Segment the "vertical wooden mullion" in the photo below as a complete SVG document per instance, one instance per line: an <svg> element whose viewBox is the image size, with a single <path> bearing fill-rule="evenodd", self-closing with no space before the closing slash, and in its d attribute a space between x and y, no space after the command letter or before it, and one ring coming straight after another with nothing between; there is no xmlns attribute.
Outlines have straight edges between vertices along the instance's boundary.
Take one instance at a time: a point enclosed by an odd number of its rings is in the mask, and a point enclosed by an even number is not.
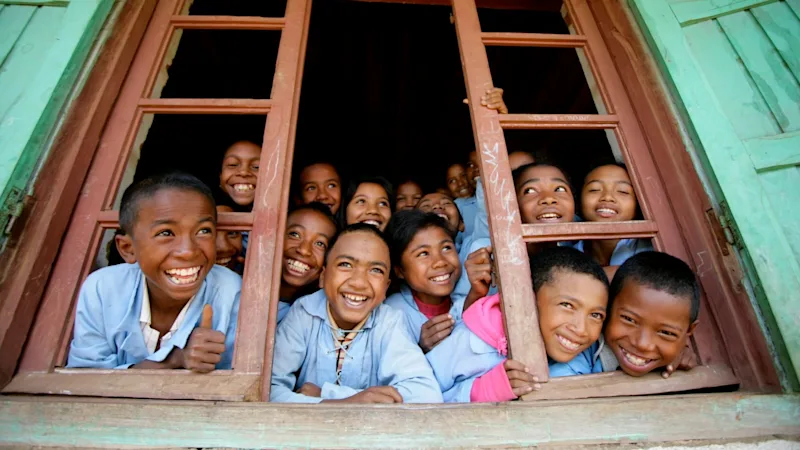
<svg viewBox="0 0 800 450"><path fill-rule="evenodd" d="M527 365L542 382L548 380L549 374L546 354L538 324L538 317L533 291L526 247L522 237L522 230L515 190L508 161L506 145L497 112L481 106L480 99L484 92L493 85L485 48L482 41L480 24L474 0L453 0L452 4L469 102L470 111L481 173L481 182L484 189L494 254L498 275L509 348L509 356Z"/></svg>
<svg viewBox="0 0 800 450"><path fill-rule="evenodd" d="M586 0L564 0L570 16L577 30L587 37L586 53L601 90L606 92L610 101L609 107L619 118L619 125L615 131L618 142L637 192L640 205L646 218L653 220L658 224L659 232L654 240L657 248L670 253L696 266L703 263L694 259L686 247L680 233L680 228L665 191L665 185L658 172L649 151L649 145L639 125L635 114L613 62L595 22ZM698 354L704 364L728 364L727 353L722 345L719 331L708 313L709 303L704 298L699 316L704 325L697 328L695 334Z"/></svg>
<svg viewBox="0 0 800 450"><path fill-rule="evenodd" d="M130 136L135 134L141 116L137 105L151 67L156 63L155 58L169 28L169 19L174 10L175 0L159 1L108 122L85 182L43 297L38 318L32 329L19 367L19 371L51 371L69 333L68 327L72 320L71 314L78 289L93 260L91 252L97 250L99 231L98 216L105 201L112 193L116 170L109 170L109 167L117 168L126 163L130 150Z"/></svg>
<svg viewBox="0 0 800 450"><path fill-rule="evenodd" d="M262 374L262 399L268 399L274 338L282 262L282 231L285 225L288 202L293 148L293 134L296 124L300 82L312 0L288 0L285 18L286 24L281 37L271 95L272 106L266 122L259 175L253 211L253 226L250 236L241 300L234 364L235 371Z"/></svg>

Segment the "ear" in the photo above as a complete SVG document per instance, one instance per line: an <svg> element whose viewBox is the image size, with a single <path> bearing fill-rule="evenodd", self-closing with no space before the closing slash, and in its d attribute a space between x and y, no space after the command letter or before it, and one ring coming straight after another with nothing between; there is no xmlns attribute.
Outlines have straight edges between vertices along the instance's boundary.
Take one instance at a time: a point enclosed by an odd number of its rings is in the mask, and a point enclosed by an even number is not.
<svg viewBox="0 0 800 450"><path fill-rule="evenodd" d="M687 337L691 336L694 332L695 329L699 322L697 320L690 324L689 329L686 335Z"/></svg>
<svg viewBox="0 0 800 450"><path fill-rule="evenodd" d="M405 279L403 271L401 267L397 266L395 266L394 269L395 274L397 278L401 280Z"/></svg>
<svg viewBox="0 0 800 450"><path fill-rule="evenodd" d="M318 287L321 289L323 289L324 285L324 277L326 268L324 265L321 272L320 271Z"/></svg>
<svg viewBox="0 0 800 450"><path fill-rule="evenodd" d="M126 263L132 264L137 262L137 259L131 235L115 235L115 243L120 256L124 259Z"/></svg>

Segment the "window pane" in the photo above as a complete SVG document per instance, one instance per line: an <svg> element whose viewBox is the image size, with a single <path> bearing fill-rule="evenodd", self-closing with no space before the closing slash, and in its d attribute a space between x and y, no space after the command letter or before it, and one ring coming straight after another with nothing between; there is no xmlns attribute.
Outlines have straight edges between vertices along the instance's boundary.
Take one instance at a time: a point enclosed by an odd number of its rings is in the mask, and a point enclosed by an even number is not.
<svg viewBox="0 0 800 450"><path fill-rule="evenodd" d="M561 14L562 0L529 0L527 4L517 1L515 6L521 3L522 7L503 9L497 9L489 7L478 7L478 13L482 32L506 32L529 33L570 34ZM488 5L491 3L485 1L477 5Z"/></svg>
<svg viewBox="0 0 800 450"><path fill-rule="evenodd" d="M279 17L284 17L287 0L189 0L184 8L183 14L198 15L217 15L240 16Z"/></svg>

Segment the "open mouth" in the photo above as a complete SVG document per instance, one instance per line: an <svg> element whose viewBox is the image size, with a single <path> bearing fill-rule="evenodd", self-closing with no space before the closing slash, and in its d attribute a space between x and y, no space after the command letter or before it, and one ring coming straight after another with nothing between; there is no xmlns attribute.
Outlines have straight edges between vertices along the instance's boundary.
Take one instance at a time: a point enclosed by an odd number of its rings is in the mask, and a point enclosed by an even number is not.
<svg viewBox="0 0 800 450"><path fill-rule="evenodd" d="M436 215L446 220L449 220L449 217L444 213L436 213Z"/></svg>
<svg viewBox="0 0 800 450"><path fill-rule="evenodd" d="M251 184L241 183L237 183L232 186L235 191L237 192L241 192L241 193L253 191L255 189L255 185Z"/></svg>
<svg viewBox="0 0 800 450"><path fill-rule="evenodd" d="M429 278L429 280L435 283L439 283L443 284L448 282L452 276L452 273L449 273L445 274Z"/></svg>
<svg viewBox="0 0 800 450"><path fill-rule="evenodd" d="M620 347L621 352L626 362L631 366L638 368L644 368L656 360L650 359L645 358L635 355Z"/></svg>
<svg viewBox="0 0 800 450"><path fill-rule="evenodd" d="M382 223L380 221L372 219L368 219L360 222L366 224L371 225L376 227L380 227Z"/></svg>
<svg viewBox="0 0 800 450"><path fill-rule="evenodd" d="M602 208L597 208L595 211L598 216L604 218L610 218L614 217L619 213L615 210L610 208L606 208L604 207Z"/></svg>
<svg viewBox="0 0 800 450"><path fill-rule="evenodd" d="M361 295L349 293L343 293L341 294L345 301L346 305L352 308L360 308L364 306L369 298L368 296Z"/></svg>
<svg viewBox="0 0 800 450"><path fill-rule="evenodd" d="M562 215L554 212L547 212L536 216L536 221L547 222L555 222L559 221L562 217Z"/></svg>
<svg viewBox="0 0 800 450"><path fill-rule="evenodd" d="M203 266L196 266L189 268L181 268L169 269L165 271L166 275L170 282L177 285L186 285L191 284L197 281L199 277L199 273Z"/></svg>
<svg viewBox="0 0 800 450"><path fill-rule="evenodd" d="M571 352L577 351L581 346L580 344L557 334L556 337L559 343L566 349Z"/></svg>
<svg viewBox="0 0 800 450"><path fill-rule="evenodd" d="M310 265L294 259L286 258L286 264L287 270L291 273L298 276L303 276L311 269Z"/></svg>
<svg viewBox="0 0 800 450"><path fill-rule="evenodd" d="M216 263L217 265L226 266L232 261L232 257L222 257L216 259Z"/></svg>

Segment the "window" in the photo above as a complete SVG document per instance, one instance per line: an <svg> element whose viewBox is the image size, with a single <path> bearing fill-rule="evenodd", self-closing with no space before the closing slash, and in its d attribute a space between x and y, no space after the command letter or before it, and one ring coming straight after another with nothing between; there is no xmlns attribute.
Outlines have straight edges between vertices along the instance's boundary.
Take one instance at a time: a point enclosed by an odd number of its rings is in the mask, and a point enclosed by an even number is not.
<svg viewBox="0 0 800 450"><path fill-rule="evenodd" d="M44 393L121 397L226 400L267 400L281 265L282 232L288 207L291 167L300 102L300 88L310 21L311 0L287 0L284 17L215 15L238 11L235 2L218 3L219 11L205 5L195 13L184 0L162 0L158 5L108 123L53 271L36 320L16 376L5 392ZM492 23L492 32L485 32L473 0L451 1L476 147L479 154L510 347L513 357L528 364L542 380L547 379L547 360L535 319L536 314L525 247L526 242L632 237L653 239L657 248L691 261L667 193L623 85L585 0L565 0L562 10L566 30L528 30L516 22L514 32L503 31L501 19ZM192 155L163 132L163 128L191 130L197 146L203 144L205 128L220 125L249 131L263 126L262 160L253 212L221 214L219 229L251 231L245 272L233 369L200 376L184 371L107 371L62 369L70 340L77 290L98 260L104 236L117 227L116 196L134 176L133 170L147 170L146 153L156 138L168 165ZM614 224L584 222L546 225L521 224L507 157L506 141L535 139L516 133L536 133L547 143L547 133L562 133L558 139L579 141L590 133L608 139L601 150L627 163L638 194L644 219ZM575 51L578 59L572 79L588 86L590 97L583 100L586 113L576 114L550 110L519 114L510 100L513 114L501 116L480 106L482 91L494 85L490 69L492 48L514 47L531 55L544 48L557 57ZM576 398L681 391L738 384L719 330L705 297L693 349L704 366L665 381L656 373L636 380L619 373L564 378L552 381L530 399ZM274 55L268 50L248 57L257 74L247 79L273 79L271 93L261 84L238 83L204 66L209 58L236 58L238 53L228 49L244 38L278 46ZM216 55L180 53L180 43L211 38L222 46ZM199 74L195 84L177 90L167 79ZM212 90L201 89L205 83L215 86ZM251 2L242 2L241 8L251 8Z"/></svg>

